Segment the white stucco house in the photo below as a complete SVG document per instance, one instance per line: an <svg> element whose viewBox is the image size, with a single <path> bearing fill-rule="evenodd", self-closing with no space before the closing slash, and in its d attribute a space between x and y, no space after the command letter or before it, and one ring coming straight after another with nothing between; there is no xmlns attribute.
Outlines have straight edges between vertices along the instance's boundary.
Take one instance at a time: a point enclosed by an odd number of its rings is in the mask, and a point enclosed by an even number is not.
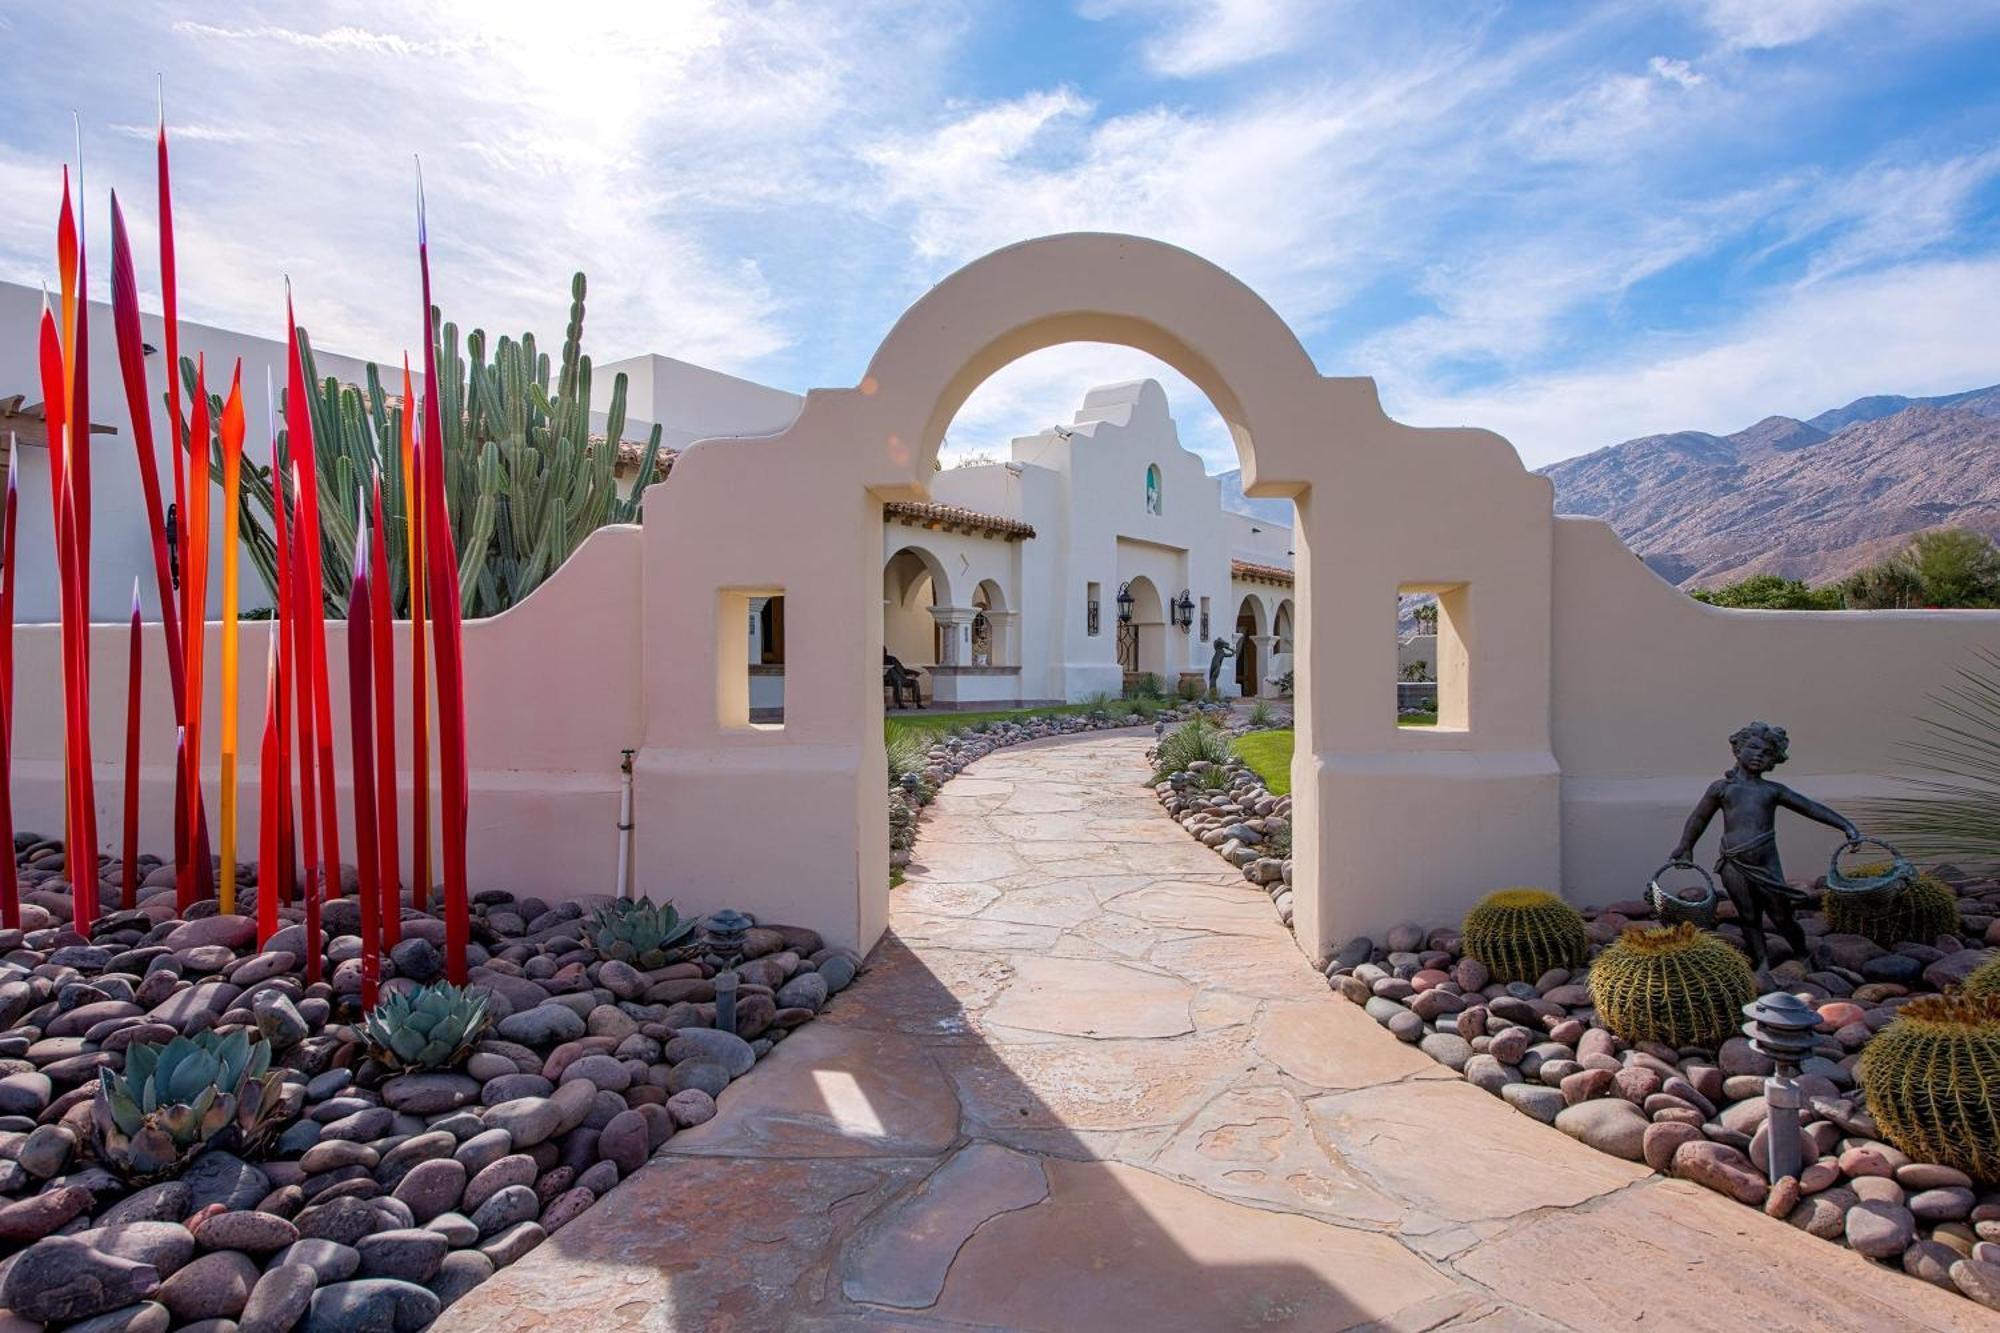
<svg viewBox="0 0 2000 1333"><path fill-rule="evenodd" d="M931 500L886 505L882 565L885 650L916 673L924 706L950 709L1074 701L1150 674L1169 690L1185 675L1205 679L1217 639L1236 651L1219 677L1225 694L1269 694L1289 667L1293 644L1291 527L1223 509L1219 485L1180 440L1161 385L1145 380L1091 389L1071 423L1013 440L1008 461L947 469L936 476ZM695 440L776 435L799 417L802 396L659 354L596 364L596 383L628 377L625 482L636 479L640 440L658 422L664 445L661 473ZM94 479L93 619L122 622L135 576L148 619L157 615L150 545L107 303L91 303ZM20 582L16 615L23 624L53 620L57 612L46 447L35 413L40 400L34 337L42 293L22 284L0 284L0 434L12 428L21 437ZM216 382L241 358L252 460L268 459L266 381L284 383L283 340L182 322L182 355L204 357ZM783 598L752 598L748 618L751 708L763 719L782 715L785 659ZM145 315L156 460L164 491L171 497L160 320ZM315 347L318 372L355 384L366 382L366 360ZM252 573L243 587L245 609L268 604ZM219 506L210 547L222 538Z"/></svg>

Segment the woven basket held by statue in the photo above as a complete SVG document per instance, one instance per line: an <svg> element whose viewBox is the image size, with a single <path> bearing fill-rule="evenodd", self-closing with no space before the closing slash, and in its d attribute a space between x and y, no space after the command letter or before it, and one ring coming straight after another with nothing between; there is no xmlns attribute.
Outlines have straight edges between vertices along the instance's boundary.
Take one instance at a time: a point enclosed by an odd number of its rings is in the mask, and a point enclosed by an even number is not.
<svg viewBox="0 0 2000 1333"><path fill-rule="evenodd" d="M1914 883L1917 873L1914 865L1889 843L1873 838L1857 838L1844 843L1833 853L1825 879L1827 890L1865 911L1879 911L1887 907ZM1851 869L1843 868L1843 858L1860 851L1865 847L1877 848L1888 855L1886 867L1878 857Z"/></svg>
<svg viewBox="0 0 2000 1333"><path fill-rule="evenodd" d="M1686 922L1704 930L1712 928L1716 922L1718 897L1714 880L1707 871L1690 861L1676 859L1661 866L1649 880L1645 896L1661 923L1671 925ZM1663 877L1675 870L1692 871L1700 882L1667 889L1661 882Z"/></svg>

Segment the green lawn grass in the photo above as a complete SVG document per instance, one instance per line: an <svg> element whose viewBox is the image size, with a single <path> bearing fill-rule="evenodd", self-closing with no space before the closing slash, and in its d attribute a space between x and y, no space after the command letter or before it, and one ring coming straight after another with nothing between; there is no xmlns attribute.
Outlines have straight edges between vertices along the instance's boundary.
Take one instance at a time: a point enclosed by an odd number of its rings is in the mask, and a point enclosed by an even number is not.
<svg viewBox="0 0 2000 1333"><path fill-rule="evenodd" d="M1236 751L1243 762L1256 772L1273 795L1284 795L1290 793L1290 771L1294 748L1294 730L1287 728L1247 733L1236 741ZM1421 714L1399 719L1399 725L1408 726L1435 725L1435 714Z"/></svg>
<svg viewBox="0 0 2000 1333"><path fill-rule="evenodd" d="M1274 795L1285 795L1291 791L1290 770L1294 747L1294 730L1288 729L1249 732L1238 738L1235 744L1237 754L1263 781L1267 789Z"/></svg>
<svg viewBox="0 0 2000 1333"><path fill-rule="evenodd" d="M1089 703L995 711L940 713L918 716L899 716L892 712L885 715L885 738L892 740L900 735L938 736L976 724L1033 717L1077 714L1089 711Z"/></svg>

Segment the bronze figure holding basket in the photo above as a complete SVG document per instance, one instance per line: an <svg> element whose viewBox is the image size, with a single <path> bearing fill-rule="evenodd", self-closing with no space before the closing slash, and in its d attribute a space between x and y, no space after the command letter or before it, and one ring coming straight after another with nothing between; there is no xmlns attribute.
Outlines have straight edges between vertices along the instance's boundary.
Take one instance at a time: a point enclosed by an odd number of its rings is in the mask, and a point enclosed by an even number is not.
<svg viewBox="0 0 2000 1333"><path fill-rule="evenodd" d="M1765 774L1788 758L1788 738L1784 728L1754 721L1729 737L1737 763L1710 786L1686 821L1680 843L1669 856L1670 864L1688 862L1695 844L1718 811L1724 817L1721 846L1715 870L1735 908L1752 964L1761 972L1769 967L1764 925L1766 916L1799 959L1808 956L1807 941L1795 913L1813 902L1811 895L1790 885L1785 878L1776 841L1776 813L1782 808L1842 831L1853 844L1862 837L1848 818L1767 778Z"/></svg>

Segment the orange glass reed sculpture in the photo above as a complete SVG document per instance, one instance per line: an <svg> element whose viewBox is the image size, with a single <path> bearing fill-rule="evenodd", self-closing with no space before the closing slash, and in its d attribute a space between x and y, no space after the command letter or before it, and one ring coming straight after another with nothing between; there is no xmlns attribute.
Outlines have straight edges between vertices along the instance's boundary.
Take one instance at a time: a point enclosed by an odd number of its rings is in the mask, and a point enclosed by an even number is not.
<svg viewBox="0 0 2000 1333"><path fill-rule="evenodd" d="M196 862L204 862L192 821L199 819L205 682L209 508L210 504L209 459L210 410L205 379L205 360L198 361L189 432L188 480L190 499L188 523L189 544L183 559L183 633L188 655L186 681L187 697L184 765L189 825L186 841L192 853L177 877L177 903L183 914L198 898L206 896Z"/></svg>

